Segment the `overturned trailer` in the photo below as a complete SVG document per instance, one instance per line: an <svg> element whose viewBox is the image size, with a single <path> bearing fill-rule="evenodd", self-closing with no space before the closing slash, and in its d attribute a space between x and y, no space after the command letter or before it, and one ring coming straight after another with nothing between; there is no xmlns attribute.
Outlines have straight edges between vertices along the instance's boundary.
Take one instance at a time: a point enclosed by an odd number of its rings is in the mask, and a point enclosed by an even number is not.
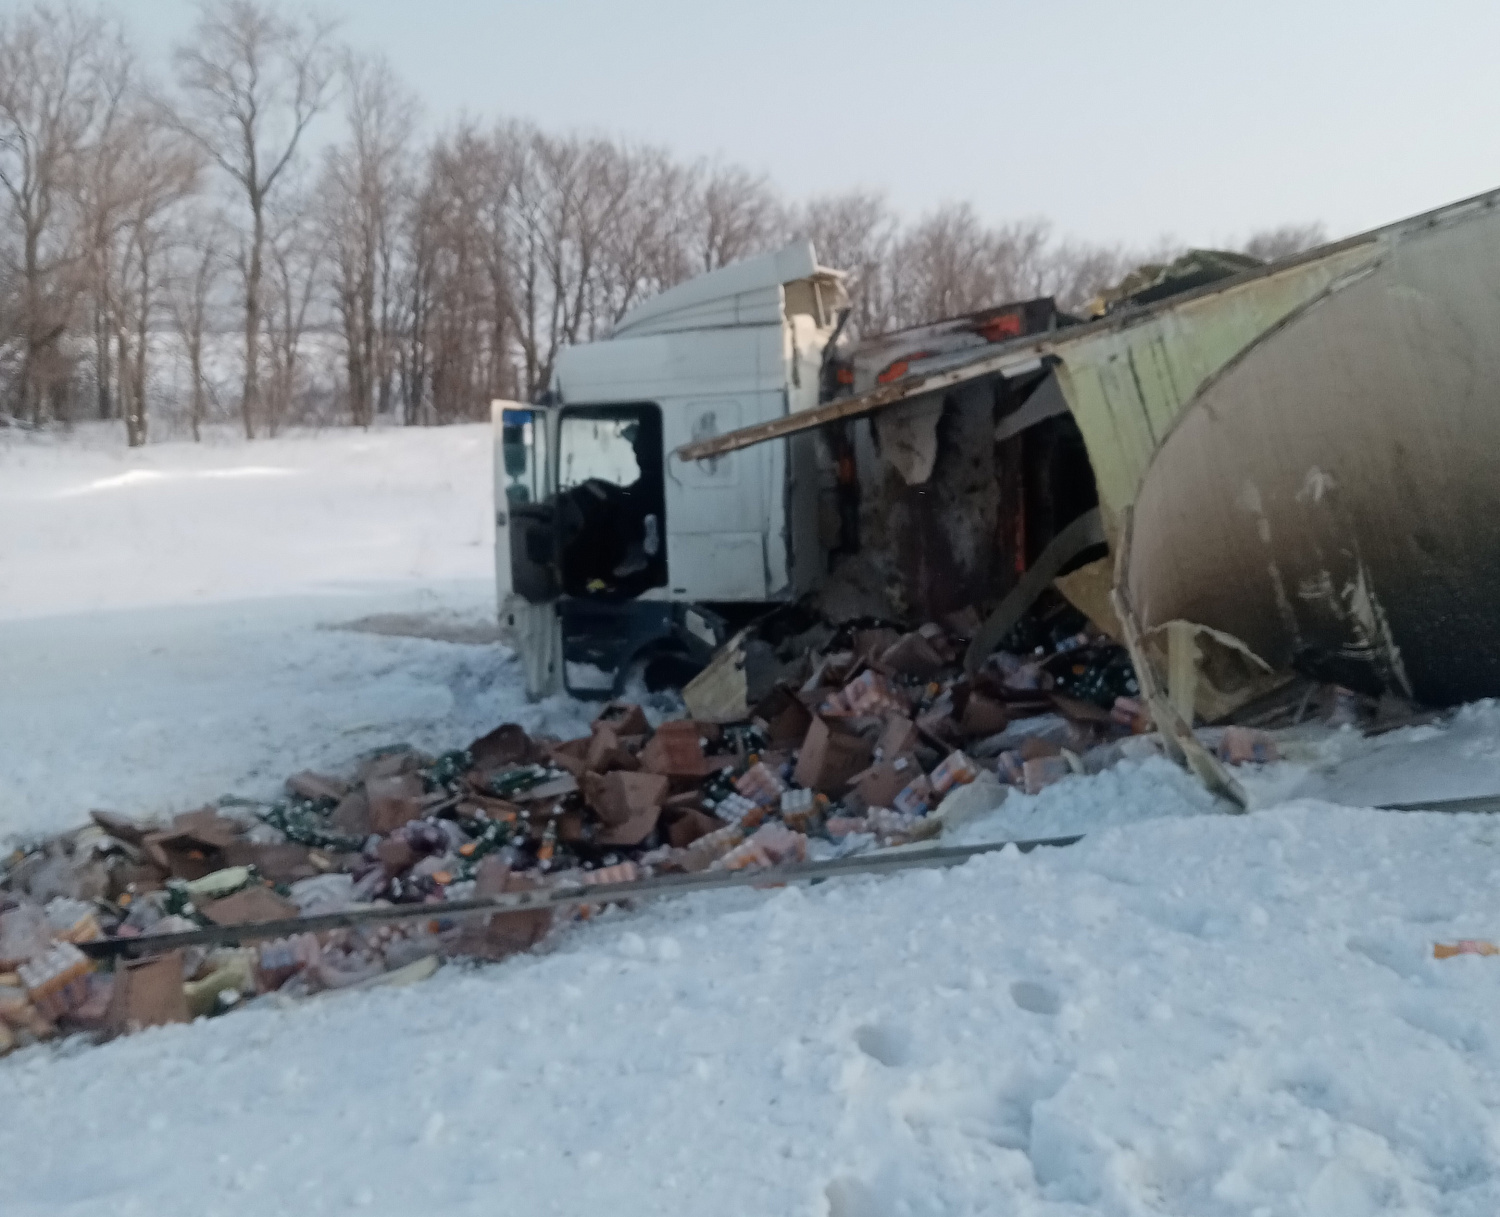
<svg viewBox="0 0 1500 1217"><path fill-rule="evenodd" d="M955 599L999 603L973 651L979 654L1051 582L1102 626L1118 631L1110 601L1131 605L1142 644L1166 674L1173 704L1206 720L1222 717L1297 672L1434 706L1500 693L1500 649L1493 647L1493 604L1500 579L1500 486L1491 469L1500 433L1500 216L1496 191L1081 325L1021 333L986 345L903 352L882 368L854 366L834 400L679 447L676 460L703 460L818 428L840 430L868 417L879 464L927 504L926 515L885 494L887 568L910 551L909 608L927 615Z"/></svg>

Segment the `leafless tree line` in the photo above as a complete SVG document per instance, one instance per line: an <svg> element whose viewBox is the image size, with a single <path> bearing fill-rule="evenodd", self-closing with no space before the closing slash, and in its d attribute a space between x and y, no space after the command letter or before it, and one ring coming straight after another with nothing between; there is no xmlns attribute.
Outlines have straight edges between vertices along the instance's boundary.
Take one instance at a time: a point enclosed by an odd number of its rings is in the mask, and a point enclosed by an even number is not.
<svg viewBox="0 0 1500 1217"><path fill-rule="evenodd" d="M878 192L857 191L789 205L765 179L734 165L684 162L660 148L607 138L549 133L530 124L463 122L426 140L419 133L419 103L383 60L351 54L326 23L264 0L207 0L191 38L174 52L172 81L152 81L108 12L58 0L0 17L0 416L31 423L122 418L130 444L145 443L152 380L166 340L186 372L185 420L195 438L207 420L233 415L249 438L310 418L368 426L381 415L414 425L481 417L493 396L528 397L546 388L561 347L601 336L635 303L677 282L805 235L826 264L849 271L858 332L869 334L1039 294L1075 308L1152 252L1058 240L1040 219L991 226L963 203L904 224ZM1261 257L1281 256L1321 240L1318 226L1258 233L1245 248Z"/></svg>

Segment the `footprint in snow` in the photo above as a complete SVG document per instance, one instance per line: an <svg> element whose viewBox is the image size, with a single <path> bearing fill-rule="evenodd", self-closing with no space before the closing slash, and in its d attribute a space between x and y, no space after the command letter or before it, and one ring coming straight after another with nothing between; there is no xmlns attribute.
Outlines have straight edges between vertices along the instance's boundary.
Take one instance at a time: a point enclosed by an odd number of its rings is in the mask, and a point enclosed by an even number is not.
<svg viewBox="0 0 1500 1217"><path fill-rule="evenodd" d="M911 1057L911 1037L905 1030L885 1024L876 1023L863 1025L857 1029L854 1036L856 1044L860 1050L881 1064L890 1067L898 1067L907 1064Z"/></svg>
<svg viewBox="0 0 1500 1217"><path fill-rule="evenodd" d="M827 1204L827 1217L881 1217L887 1211L881 1204L874 1190L862 1181L852 1177L840 1176L827 1183L824 1194Z"/></svg>
<svg viewBox="0 0 1500 1217"><path fill-rule="evenodd" d="M1044 984L1033 981L1024 980L1013 982L1010 988L1012 999L1018 1007L1031 1013L1046 1016L1056 1015L1061 1007L1061 1000L1056 991Z"/></svg>

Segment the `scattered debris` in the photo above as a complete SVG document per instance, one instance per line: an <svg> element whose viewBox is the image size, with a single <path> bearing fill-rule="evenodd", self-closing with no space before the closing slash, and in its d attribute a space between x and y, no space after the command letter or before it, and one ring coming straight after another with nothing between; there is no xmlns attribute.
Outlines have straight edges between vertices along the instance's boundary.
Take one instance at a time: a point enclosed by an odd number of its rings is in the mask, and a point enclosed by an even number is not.
<svg viewBox="0 0 1500 1217"><path fill-rule="evenodd" d="M746 715L733 722L688 717L651 727L640 705L612 702L578 740L537 739L506 723L463 749L433 757L403 746L367 753L344 774L295 773L274 805L229 798L162 823L100 810L79 830L17 851L0 865L0 1052L64 1032L104 1035L226 1012L270 993L292 996L417 979L444 958L495 960L539 944L559 915L591 916L612 899L609 885L824 861L940 836L952 808L972 816L970 789L990 807L1012 786L1031 795L1072 775L1098 771L1121 757L1120 740L1152 730L1124 650L1062 602L1022 621L977 671L965 672L962 658L980 619L973 611L910 631L865 619L819 633L821 645L763 658L774 676ZM1205 743L1230 765L1274 760L1275 743L1262 727L1235 726L1205 733ZM575 892L598 886L599 902L544 903L497 913L462 903L527 893ZM1353 714L1376 724L1379 707L1333 692L1317 702L1326 717ZM205 945L211 929L271 925L280 936ZM372 917L362 911L386 906L430 910L430 916ZM343 925L308 920L354 911Z"/></svg>
<svg viewBox="0 0 1500 1217"><path fill-rule="evenodd" d="M1434 959L1445 959L1465 955L1491 956L1500 955L1500 946L1491 941L1470 939L1449 943L1435 943L1433 949Z"/></svg>

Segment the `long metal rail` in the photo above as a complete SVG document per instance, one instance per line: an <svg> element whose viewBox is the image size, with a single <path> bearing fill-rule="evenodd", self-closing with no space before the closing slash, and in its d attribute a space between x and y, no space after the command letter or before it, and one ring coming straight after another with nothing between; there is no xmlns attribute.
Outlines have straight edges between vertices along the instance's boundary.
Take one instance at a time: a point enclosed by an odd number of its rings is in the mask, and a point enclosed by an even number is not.
<svg viewBox="0 0 1500 1217"><path fill-rule="evenodd" d="M319 931L417 919L441 919L514 913L618 901L655 899L695 892L743 887L772 887L851 876L887 874L909 869L950 867L975 857L1013 847L1025 854L1042 847L1062 848L1084 839L1079 835L988 843L976 846L890 849L846 858L750 870L702 872L609 884L575 884L475 899L431 904L359 906L337 912L243 924L215 926L169 934L100 939L78 944L80 951L96 959L154 954L195 945L233 945ZM1381 804L1376 809L1401 812L1500 813L1499 795Z"/></svg>
<svg viewBox="0 0 1500 1217"><path fill-rule="evenodd" d="M1082 839L1081 835L992 843L967 847L901 848L821 862L802 863L752 870L712 871L609 884L575 884L475 899L431 904L361 906L337 912L261 922L216 926L169 934L100 939L78 944L80 951L94 958L156 954L187 946L240 944L310 932L413 919L448 919L463 916L504 914L614 901L652 899L694 892L748 886L776 886L856 875L877 875L909 869L953 866L1012 846L1025 854L1040 847L1066 847Z"/></svg>

